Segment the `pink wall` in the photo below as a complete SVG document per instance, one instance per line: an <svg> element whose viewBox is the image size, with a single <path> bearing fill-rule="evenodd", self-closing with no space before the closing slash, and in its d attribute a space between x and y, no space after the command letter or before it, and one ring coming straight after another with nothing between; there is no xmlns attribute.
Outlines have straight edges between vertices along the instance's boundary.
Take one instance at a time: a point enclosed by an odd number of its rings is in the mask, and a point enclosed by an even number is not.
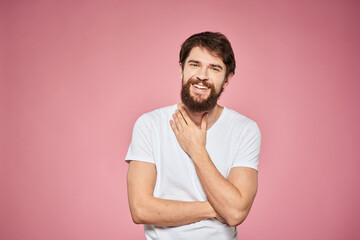
<svg viewBox="0 0 360 240"><path fill-rule="evenodd" d="M239 239L360 239L359 146L360 142L359 79L360 5L358 1L217 1L102 1L98 0L76 1L21 0L0 2L1 31L0 35L1 153L0 240L53 240L144 239L142 227L132 223L127 205L126 182L127 164L123 162L130 141L133 122L144 112L179 101L180 84L177 59L180 44L191 34L205 30L220 31L226 34L232 43L236 54L238 68L232 82L222 97L221 103L242 113L257 121L262 131L263 142L261 155L259 192L251 213L246 222L239 226Z"/></svg>

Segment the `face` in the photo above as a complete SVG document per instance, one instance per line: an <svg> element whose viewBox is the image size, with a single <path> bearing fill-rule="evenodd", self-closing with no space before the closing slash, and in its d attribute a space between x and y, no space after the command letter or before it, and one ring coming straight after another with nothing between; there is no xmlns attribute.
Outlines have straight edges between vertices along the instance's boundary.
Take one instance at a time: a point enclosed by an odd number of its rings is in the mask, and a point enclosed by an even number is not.
<svg viewBox="0 0 360 240"><path fill-rule="evenodd" d="M182 80L182 86L181 97L182 101L189 110L195 112L202 112L209 111L215 107L218 99L220 96L223 90L228 84L232 74L230 74L225 80L226 67L221 58L220 58L203 48L198 47L194 47L185 61L183 68L180 65L180 73Z"/></svg>

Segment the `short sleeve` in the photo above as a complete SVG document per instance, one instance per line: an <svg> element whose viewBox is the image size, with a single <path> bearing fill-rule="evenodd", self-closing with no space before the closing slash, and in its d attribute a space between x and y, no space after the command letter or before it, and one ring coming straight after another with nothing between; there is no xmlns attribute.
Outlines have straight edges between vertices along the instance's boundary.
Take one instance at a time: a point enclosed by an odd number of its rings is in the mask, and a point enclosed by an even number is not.
<svg viewBox="0 0 360 240"><path fill-rule="evenodd" d="M135 123L133 130L131 142L125 159L127 163L128 162L132 160L142 161L145 162L154 163L153 153L152 149L152 145L151 128L149 120L146 116L147 115L142 115Z"/></svg>
<svg viewBox="0 0 360 240"><path fill-rule="evenodd" d="M261 144L261 136L260 131L258 126L255 122L251 122L244 130L245 131L241 138L238 150L237 151L235 160L232 167L249 167L258 170L259 156Z"/></svg>

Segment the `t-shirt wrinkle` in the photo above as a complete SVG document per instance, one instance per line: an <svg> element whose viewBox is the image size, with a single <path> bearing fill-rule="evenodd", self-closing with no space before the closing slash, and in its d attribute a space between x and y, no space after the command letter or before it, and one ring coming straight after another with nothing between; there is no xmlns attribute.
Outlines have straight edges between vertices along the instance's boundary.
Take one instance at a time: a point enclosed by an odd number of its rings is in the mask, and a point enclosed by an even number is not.
<svg viewBox="0 0 360 240"><path fill-rule="evenodd" d="M175 105L164 107L142 115L136 122L134 126L131 143L125 159L127 161L134 160L148 162L155 164L157 172L156 184L154 191L154 197L183 201L207 201L206 195L197 174L193 163L191 159L182 149L178 142L169 122L178 105ZM225 107L218 119L207 132L206 148L212 161L220 173L227 178L232 167L248 167L258 170L258 159L260 150L261 138L259 128L255 122L232 110ZM146 238L149 240L157 239L161 240L178 239L217 240L222 239L233 240L237 239L237 231L235 227L231 227L214 219L207 219L194 223L176 227L159 227L151 225L144 225Z"/></svg>

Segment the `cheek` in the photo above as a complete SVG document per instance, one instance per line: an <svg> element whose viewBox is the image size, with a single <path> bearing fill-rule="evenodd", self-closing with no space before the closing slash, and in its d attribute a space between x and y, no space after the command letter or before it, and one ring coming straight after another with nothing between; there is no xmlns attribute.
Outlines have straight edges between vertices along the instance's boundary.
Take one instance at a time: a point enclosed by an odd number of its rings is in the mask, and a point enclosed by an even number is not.
<svg viewBox="0 0 360 240"><path fill-rule="evenodd" d="M184 80L185 79L189 79L197 75L197 71L198 70L187 67L185 67L183 73Z"/></svg>
<svg viewBox="0 0 360 240"><path fill-rule="evenodd" d="M216 91L220 91L221 88L223 88L225 82L223 81L225 80L221 80L221 81L216 82L214 85Z"/></svg>
<svg viewBox="0 0 360 240"><path fill-rule="evenodd" d="M188 74L184 74L182 80L183 84L186 84L191 78L192 80L192 76Z"/></svg>
<svg viewBox="0 0 360 240"><path fill-rule="evenodd" d="M184 76L183 75L182 81L182 85L186 85L188 83L188 79Z"/></svg>

